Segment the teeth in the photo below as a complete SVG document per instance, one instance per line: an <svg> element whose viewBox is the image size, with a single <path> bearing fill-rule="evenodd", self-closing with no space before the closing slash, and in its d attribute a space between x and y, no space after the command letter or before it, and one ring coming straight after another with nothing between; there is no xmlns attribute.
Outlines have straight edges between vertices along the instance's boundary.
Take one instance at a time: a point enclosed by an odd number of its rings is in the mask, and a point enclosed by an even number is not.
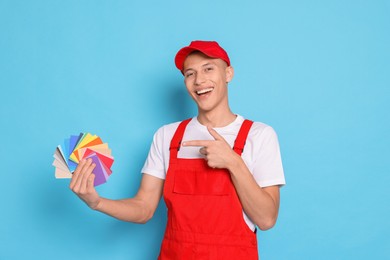
<svg viewBox="0 0 390 260"><path fill-rule="evenodd" d="M212 86L211 88L210 88L203 89L195 92L199 95L209 92L213 90Z"/></svg>

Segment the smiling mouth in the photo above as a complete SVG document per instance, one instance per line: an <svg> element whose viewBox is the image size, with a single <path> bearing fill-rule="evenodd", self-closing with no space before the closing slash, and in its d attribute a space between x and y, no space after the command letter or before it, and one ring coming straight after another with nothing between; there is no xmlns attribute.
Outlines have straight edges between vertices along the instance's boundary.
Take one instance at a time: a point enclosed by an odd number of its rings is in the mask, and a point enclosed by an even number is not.
<svg viewBox="0 0 390 260"><path fill-rule="evenodd" d="M208 88L196 91L197 96L198 95L202 95L210 92L215 88L211 87L209 88Z"/></svg>

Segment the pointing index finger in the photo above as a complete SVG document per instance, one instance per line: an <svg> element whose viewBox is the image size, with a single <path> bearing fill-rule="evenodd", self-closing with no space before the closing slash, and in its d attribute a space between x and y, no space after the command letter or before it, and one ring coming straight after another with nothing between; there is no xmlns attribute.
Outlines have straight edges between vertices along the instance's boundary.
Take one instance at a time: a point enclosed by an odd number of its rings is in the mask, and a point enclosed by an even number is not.
<svg viewBox="0 0 390 260"><path fill-rule="evenodd" d="M212 141L208 140L189 140L191 141L186 141L182 143L182 146L202 146L204 147L209 145Z"/></svg>

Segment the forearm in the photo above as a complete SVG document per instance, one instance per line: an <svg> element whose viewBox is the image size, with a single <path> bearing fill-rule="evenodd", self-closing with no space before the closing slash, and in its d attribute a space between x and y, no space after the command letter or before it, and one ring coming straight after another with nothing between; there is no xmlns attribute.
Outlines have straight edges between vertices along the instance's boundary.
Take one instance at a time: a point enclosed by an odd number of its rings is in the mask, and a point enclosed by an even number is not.
<svg viewBox="0 0 390 260"><path fill-rule="evenodd" d="M158 178L147 174L143 174L140 187L136 196L133 198L118 200L112 200L100 197L96 191L94 185L95 176L92 172L95 166L90 159L80 162L73 175L70 185L70 189L92 209L96 210L121 220L130 222L141 223L145 223L153 216L161 197L164 184L164 180Z"/></svg>
<svg viewBox="0 0 390 260"><path fill-rule="evenodd" d="M146 223L153 215L154 211L146 206L148 205L140 199L134 198L119 200L112 200L104 198L101 198L97 206L93 209L101 212L123 221L138 223Z"/></svg>
<svg viewBox="0 0 390 260"><path fill-rule="evenodd" d="M228 168L231 174L232 181L234 185L243 208L245 212L249 217L260 229L265 230L271 228L276 222L279 206L279 192L278 187L273 187L272 193L266 191L269 188L261 188L256 182L253 176L240 156L235 156L231 161L231 163Z"/></svg>

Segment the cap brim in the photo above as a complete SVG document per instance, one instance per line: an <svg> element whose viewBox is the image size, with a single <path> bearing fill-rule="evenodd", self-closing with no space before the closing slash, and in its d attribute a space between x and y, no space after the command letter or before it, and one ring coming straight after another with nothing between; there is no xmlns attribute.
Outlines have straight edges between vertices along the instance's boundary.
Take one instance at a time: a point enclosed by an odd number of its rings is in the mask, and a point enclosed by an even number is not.
<svg viewBox="0 0 390 260"><path fill-rule="evenodd" d="M181 49L180 49L175 58L175 64L177 68L181 71L182 71L184 66L184 62L188 55L193 52L196 51L201 51L202 53L204 52L196 48L190 47L189 48L188 46Z"/></svg>

